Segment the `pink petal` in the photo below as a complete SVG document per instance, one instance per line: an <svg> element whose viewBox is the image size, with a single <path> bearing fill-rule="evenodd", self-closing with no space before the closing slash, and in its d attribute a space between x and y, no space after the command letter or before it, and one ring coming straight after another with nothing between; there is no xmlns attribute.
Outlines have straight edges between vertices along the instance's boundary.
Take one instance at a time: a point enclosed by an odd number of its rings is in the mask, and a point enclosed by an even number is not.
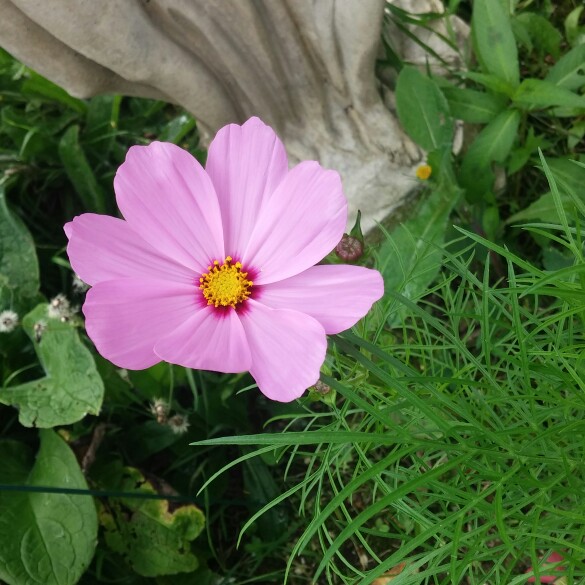
<svg viewBox="0 0 585 585"><path fill-rule="evenodd" d="M83 310L86 320L86 330L101 355L119 367L131 369L143 369L160 362L160 357L154 353L153 349L156 342L170 333L200 309L202 304L194 284L189 285L159 281L132 278L100 282L88 291Z"/></svg>
<svg viewBox="0 0 585 585"><path fill-rule="evenodd" d="M277 309L290 309L307 314L319 321L327 334L334 334L351 327L369 311L373 303L382 297L384 290L383 279L378 271L358 266L346 265L317 265L293 277L263 286L255 298L264 304Z"/></svg>
<svg viewBox="0 0 585 585"><path fill-rule="evenodd" d="M154 248L166 256L172 258L199 273L204 272L211 259L224 260L223 232L218 201L211 181L199 163L186 151L170 143L154 142L147 146L134 146L129 149L125 162L120 166L114 180L114 185L119 208L132 229Z"/></svg>
<svg viewBox="0 0 585 585"><path fill-rule="evenodd" d="M242 258L242 263L259 271L254 284L266 284L281 280L300 273L317 263L337 245L343 235L347 218L347 202L342 190L341 180L337 172L324 169L315 161L305 161L292 169L260 211L250 242Z"/></svg>
<svg viewBox="0 0 585 585"><path fill-rule="evenodd" d="M205 306L189 318L168 336L156 343L154 350L160 358L168 362L191 368L217 371L227 373L235 373L249 370L252 360L248 343L241 323L235 310L217 311L214 307Z"/></svg>
<svg viewBox="0 0 585 585"><path fill-rule="evenodd" d="M563 573L566 569L562 566L558 566L554 568L547 566L549 564L558 563L564 560L563 556L557 552L552 552L539 568L539 577L541 583L553 583L562 576ZM527 582L532 583L536 582L536 576L532 576L527 579ZM535 570L531 567L525 572L532 572Z"/></svg>
<svg viewBox="0 0 585 585"><path fill-rule="evenodd" d="M288 310L275 310L253 300L248 300L244 311L240 315L252 355L252 366L249 371L255 379L261 392L271 399L282 402L289 402L301 396L306 389L316 383L319 378L321 366L325 358L327 344L324 330L316 320L302 313Z"/></svg>
<svg viewBox="0 0 585 585"><path fill-rule="evenodd" d="M84 214L76 217L64 226L69 242L67 251L72 267L85 283L92 285L102 281L131 277L168 280L187 284L194 281L196 275L188 268L160 254L147 243L122 220L112 217L93 214Z"/></svg>
<svg viewBox="0 0 585 585"><path fill-rule="evenodd" d="M257 118L252 118L241 126L232 124L220 129L209 147L206 170L214 185L219 201L223 223L226 254L241 258L249 239L261 206L271 195L288 171L287 156L283 145L272 129Z"/></svg>

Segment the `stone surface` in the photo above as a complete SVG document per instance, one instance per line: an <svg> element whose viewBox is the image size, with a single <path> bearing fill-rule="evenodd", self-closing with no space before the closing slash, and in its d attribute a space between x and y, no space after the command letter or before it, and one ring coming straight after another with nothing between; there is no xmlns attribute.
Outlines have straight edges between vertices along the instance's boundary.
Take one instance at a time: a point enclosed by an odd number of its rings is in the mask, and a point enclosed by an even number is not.
<svg viewBox="0 0 585 585"><path fill-rule="evenodd" d="M255 114L274 127L285 142L292 163L305 159L318 159L324 166L341 171L352 214L361 208L366 230L385 217L415 185L413 169L422 155L399 127L395 118L382 101L374 73L385 4L384 0L91 0L0 0L0 44L17 58L80 98L111 92L161 99L177 103L194 114L207 137L228 122L242 122ZM437 0L421 0L431 5Z"/></svg>

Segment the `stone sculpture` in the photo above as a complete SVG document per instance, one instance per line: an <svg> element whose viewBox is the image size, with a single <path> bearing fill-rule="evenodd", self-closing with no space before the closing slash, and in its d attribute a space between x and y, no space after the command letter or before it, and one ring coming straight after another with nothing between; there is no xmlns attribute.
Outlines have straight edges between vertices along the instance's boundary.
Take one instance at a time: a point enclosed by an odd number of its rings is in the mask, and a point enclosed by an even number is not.
<svg viewBox="0 0 585 585"><path fill-rule="evenodd" d="M325 166L341 171L352 214L361 208L367 230L397 206L414 185L413 168L422 157L418 149L402 131L390 110L385 106L374 73L386 0L99 0L0 0L0 45L35 70L67 89L73 96L82 97L111 92L161 99L179 104L194 114L204 135L210 136L227 122L241 122L255 114L274 127L285 142L291 160L317 159Z"/></svg>

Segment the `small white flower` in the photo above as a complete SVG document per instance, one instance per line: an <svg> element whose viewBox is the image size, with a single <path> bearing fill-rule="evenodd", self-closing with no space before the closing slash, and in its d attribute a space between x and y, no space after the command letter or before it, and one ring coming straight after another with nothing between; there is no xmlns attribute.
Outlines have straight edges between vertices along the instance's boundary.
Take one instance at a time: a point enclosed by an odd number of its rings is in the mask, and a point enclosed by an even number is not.
<svg viewBox="0 0 585 585"><path fill-rule="evenodd" d="M188 419L185 415L177 414L168 419L168 423L167 423L175 434L180 435L186 433L190 425L189 424Z"/></svg>
<svg viewBox="0 0 585 585"><path fill-rule="evenodd" d="M72 279L72 288L76 293L81 294L85 292L91 287L87 284L80 278L78 274L74 273Z"/></svg>
<svg viewBox="0 0 585 585"><path fill-rule="evenodd" d="M159 398L155 398L153 402L150 405L150 409L151 413L155 416L158 423L163 424L167 422L168 415L170 410L169 404L163 399Z"/></svg>
<svg viewBox="0 0 585 585"><path fill-rule="evenodd" d="M59 319L63 321L67 321L73 315L74 311L71 306L69 301L64 294L58 294L50 301L47 312L49 317L53 319Z"/></svg>
<svg viewBox="0 0 585 585"><path fill-rule="evenodd" d="M0 313L0 332L4 333L8 333L13 331L17 326L19 321L17 313L11 310L5 310Z"/></svg>

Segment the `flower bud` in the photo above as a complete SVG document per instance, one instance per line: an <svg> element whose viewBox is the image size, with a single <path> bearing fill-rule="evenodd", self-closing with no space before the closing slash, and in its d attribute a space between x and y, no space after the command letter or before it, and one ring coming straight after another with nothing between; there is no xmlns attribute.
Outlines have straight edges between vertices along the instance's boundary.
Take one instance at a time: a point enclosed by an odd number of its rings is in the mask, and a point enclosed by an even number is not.
<svg viewBox="0 0 585 585"><path fill-rule="evenodd" d="M358 238L345 234L344 234L341 240L334 250L337 256L343 260L348 262L352 262L360 258L363 253L363 243Z"/></svg>

